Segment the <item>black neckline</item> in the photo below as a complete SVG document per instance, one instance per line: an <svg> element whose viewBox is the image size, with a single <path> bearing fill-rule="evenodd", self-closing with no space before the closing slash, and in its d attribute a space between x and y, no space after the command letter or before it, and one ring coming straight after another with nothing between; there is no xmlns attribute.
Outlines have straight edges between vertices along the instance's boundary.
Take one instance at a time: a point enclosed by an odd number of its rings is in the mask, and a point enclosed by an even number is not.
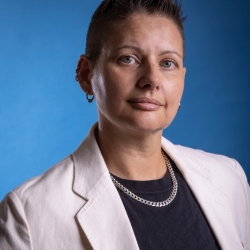
<svg viewBox="0 0 250 250"><path fill-rule="evenodd" d="M141 181L137 180L133 180L123 179L112 174L111 175L121 184L132 192L137 194L142 193L146 194L151 193L155 193L164 192L168 190L168 189L172 189L172 182L170 177L169 172L167 172L164 177L159 179L153 180Z"/></svg>

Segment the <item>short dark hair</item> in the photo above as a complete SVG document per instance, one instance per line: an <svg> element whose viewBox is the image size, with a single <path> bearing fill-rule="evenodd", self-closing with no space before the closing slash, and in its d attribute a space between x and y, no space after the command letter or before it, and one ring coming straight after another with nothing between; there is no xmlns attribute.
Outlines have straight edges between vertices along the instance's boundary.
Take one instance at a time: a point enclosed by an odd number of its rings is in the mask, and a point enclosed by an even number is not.
<svg viewBox="0 0 250 250"><path fill-rule="evenodd" d="M173 21L176 25L181 35L183 42L183 49L184 47L184 34L183 23L186 18L183 15L180 2L177 0L103 0L94 13L91 20L87 34L86 43L86 49L85 53L89 57L93 64L97 61L100 55L101 50L106 39L109 33L115 25L119 25L122 21L126 19L133 14L139 13L152 14L166 17Z"/></svg>

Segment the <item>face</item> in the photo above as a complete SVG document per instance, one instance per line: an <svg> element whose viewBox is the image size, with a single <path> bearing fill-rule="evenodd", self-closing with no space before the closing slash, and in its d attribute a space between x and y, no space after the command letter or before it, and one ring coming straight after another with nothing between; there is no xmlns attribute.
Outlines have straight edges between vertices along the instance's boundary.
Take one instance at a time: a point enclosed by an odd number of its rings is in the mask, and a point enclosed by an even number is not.
<svg viewBox="0 0 250 250"><path fill-rule="evenodd" d="M183 44L181 36L175 24L170 20L165 17L141 14L131 16L111 32L103 47L99 58L91 72L91 86L97 103L99 115L99 126L104 129L118 128L129 131L153 132L157 131L161 131L169 125L176 115L183 91L184 85L185 68L183 66Z"/></svg>

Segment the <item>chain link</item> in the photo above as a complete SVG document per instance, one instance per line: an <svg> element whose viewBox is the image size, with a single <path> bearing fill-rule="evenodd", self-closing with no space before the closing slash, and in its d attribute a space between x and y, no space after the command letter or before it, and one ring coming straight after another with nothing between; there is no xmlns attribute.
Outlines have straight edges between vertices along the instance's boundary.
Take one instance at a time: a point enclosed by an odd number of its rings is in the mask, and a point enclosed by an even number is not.
<svg viewBox="0 0 250 250"><path fill-rule="evenodd" d="M173 170L171 164L164 151L162 149L162 154L164 158L166 165L172 181L173 187L170 196L165 200L161 202L155 202L146 200L136 195L125 187L120 183L110 174L112 180L115 186L118 188L133 199L150 206L159 207L163 207L169 204L173 201L176 196L178 188L178 183Z"/></svg>

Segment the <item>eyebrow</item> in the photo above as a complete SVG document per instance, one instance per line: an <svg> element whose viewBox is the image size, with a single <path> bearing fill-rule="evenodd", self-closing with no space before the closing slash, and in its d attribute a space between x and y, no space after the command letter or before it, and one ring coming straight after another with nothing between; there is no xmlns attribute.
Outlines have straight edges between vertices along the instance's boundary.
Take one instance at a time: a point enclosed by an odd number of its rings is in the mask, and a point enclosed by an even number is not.
<svg viewBox="0 0 250 250"><path fill-rule="evenodd" d="M131 49L139 52L143 52L141 51L143 50L138 47L130 45L126 45L122 46L114 50L117 51L123 49ZM171 50L165 50L167 51L163 51L159 54L161 55L170 54L174 54L181 58L182 60L183 58L178 52Z"/></svg>
<svg viewBox="0 0 250 250"><path fill-rule="evenodd" d="M126 45L122 46L114 50L117 51L123 49L127 49L125 48L136 50L134 51L142 52L142 50L138 47L130 45Z"/></svg>
<svg viewBox="0 0 250 250"><path fill-rule="evenodd" d="M178 52L174 51L170 51L172 50L168 51L163 51L159 54L161 55L168 54L174 54L181 58L182 60L183 58Z"/></svg>

